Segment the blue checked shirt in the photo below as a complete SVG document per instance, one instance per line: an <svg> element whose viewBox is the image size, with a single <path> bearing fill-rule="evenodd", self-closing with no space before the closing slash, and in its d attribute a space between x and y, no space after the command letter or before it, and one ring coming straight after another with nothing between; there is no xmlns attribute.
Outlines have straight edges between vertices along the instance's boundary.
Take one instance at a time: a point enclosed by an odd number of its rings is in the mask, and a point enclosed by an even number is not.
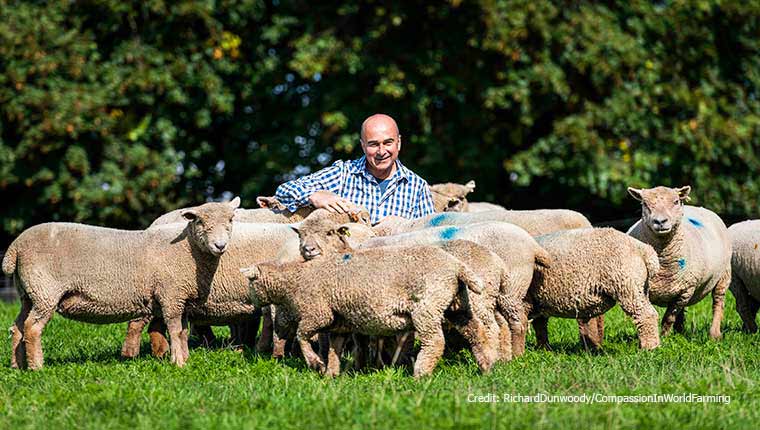
<svg viewBox="0 0 760 430"><path fill-rule="evenodd" d="M277 188L275 197L292 212L309 204L308 197L315 192L323 190L332 192L339 196L365 208L369 211L372 223L376 223L383 218L390 215L400 216L408 219L421 217L435 212L432 197L427 182L402 165L400 161L396 160L396 172L389 178L390 182L382 195L378 180L366 170L366 156L350 161L338 160L331 166L309 175L284 183Z"/></svg>

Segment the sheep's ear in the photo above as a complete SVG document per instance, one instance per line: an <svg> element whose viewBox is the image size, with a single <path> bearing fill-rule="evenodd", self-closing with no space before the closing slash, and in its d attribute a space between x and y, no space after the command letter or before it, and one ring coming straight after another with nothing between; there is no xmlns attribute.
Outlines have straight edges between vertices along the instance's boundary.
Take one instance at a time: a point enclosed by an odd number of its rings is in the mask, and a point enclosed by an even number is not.
<svg viewBox="0 0 760 430"><path fill-rule="evenodd" d="M476 187L475 182L474 180L471 180L465 184L465 187L470 190L467 192L471 192L474 191L475 187Z"/></svg>
<svg viewBox="0 0 760 430"><path fill-rule="evenodd" d="M186 209L181 212L181 216L185 219L189 221L192 221L198 218L198 214L195 210L191 209Z"/></svg>
<svg viewBox="0 0 760 430"><path fill-rule="evenodd" d="M262 208L269 208L270 206L269 202L268 201L269 197L259 196L257 196L256 199L257 204Z"/></svg>
<svg viewBox="0 0 760 430"><path fill-rule="evenodd" d="M639 201L643 201L642 194L642 190L631 187L628 187L628 193L635 199Z"/></svg>
<svg viewBox="0 0 760 430"><path fill-rule="evenodd" d="M337 233L342 236L350 237L350 230L348 226L341 226L337 229Z"/></svg>
<svg viewBox="0 0 760 430"><path fill-rule="evenodd" d="M233 200L229 202L230 207L233 209L237 209L240 205L240 203L241 201L239 196L238 196L233 199Z"/></svg>
<svg viewBox="0 0 760 430"><path fill-rule="evenodd" d="M257 266L251 266L253 267L244 268L240 268L240 272L247 278L250 280L256 280L260 275L260 271Z"/></svg>
<svg viewBox="0 0 760 430"><path fill-rule="evenodd" d="M300 231L297 225L293 224L289 224L290 228L297 234L300 235Z"/></svg>
<svg viewBox="0 0 760 430"><path fill-rule="evenodd" d="M676 189L680 199L683 201L690 201L690 196L689 196L691 189L691 187L687 185L687 186L682 187Z"/></svg>

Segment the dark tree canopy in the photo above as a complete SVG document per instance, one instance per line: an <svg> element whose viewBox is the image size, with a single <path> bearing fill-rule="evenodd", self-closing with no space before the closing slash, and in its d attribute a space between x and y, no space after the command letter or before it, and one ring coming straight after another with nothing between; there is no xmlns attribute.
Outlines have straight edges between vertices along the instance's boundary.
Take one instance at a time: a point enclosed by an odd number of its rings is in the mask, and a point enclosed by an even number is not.
<svg viewBox="0 0 760 430"><path fill-rule="evenodd" d="M760 3L709 0L599 2L542 0L405 2L205 1L0 1L0 246L32 224L53 220L82 222L125 228L142 228L164 211L239 193L245 206L253 207L255 195L268 194L282 181L359 154L358 133L362 119L375 112L386 112L397 118L404 140L401 159L430 182L477 180L473 200L492 200L513 208L567 207L582 211L595 221L635 215L637 206L625 193L626 186L692 185L694 203L736 216L758 217L760 157Z"/></svg>

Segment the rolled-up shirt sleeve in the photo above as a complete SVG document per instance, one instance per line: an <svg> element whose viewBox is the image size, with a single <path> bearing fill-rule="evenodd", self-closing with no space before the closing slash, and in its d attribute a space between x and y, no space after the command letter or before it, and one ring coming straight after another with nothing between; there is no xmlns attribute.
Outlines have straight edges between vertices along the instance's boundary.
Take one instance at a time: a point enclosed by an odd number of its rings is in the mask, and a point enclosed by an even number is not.
<svg viewBox="0 0 760 430"><path fill-rule="evenodd" d="M436 212L435 211L432 196L427 182L423 181L419 191L417 200L416 204L412 213L413 218L419 218Z"/></svg>
<svg viewBox="0 0 760 430"><path fill-rule="evenodd" d="M335 162L332 166L328 167L309 175L281 184L276 191L275 196L289 211L294 212L299 208L309 204L309 198L315 191L329 191L337 194L340 189L343 177L343 161L340 160Z"/></svg>

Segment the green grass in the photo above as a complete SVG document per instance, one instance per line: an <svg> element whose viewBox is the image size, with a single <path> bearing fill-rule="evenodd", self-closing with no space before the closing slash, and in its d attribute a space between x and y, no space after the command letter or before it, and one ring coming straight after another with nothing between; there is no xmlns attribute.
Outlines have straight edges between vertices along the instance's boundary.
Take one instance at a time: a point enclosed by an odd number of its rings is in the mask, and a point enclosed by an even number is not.
<svg viewBox="0 0 760 430"><path fill-rule="evenodd" d="M728 297L723 341L711 342L707 335L711 311L709 299L688 310L686 336L674 335L665 339L661 348L652 352L639 351L632 322L617 308L608 313L604 351L592 355L578 347L575 321L552 319L549 326L553 352L535 351L532 336L525 355L507 364L497 365L489 375L480 375L469 353L460 353L441 362L432 376L417 382L402 368L345 375L329 381L304 368L302 360L288 359L283 362L227 349L192 349L187 367L180 369L148 355L147 336L143 340L143 353L140 359L121 361L118 356L126 324L99 326L67 321L57 315L44 332L45 368L38 372L10 370L10 343L7 336L2 343L0 377L0 428L179 428L343 428L537 428L756 428L760 418L757 381L760 337L742 334L732 298ZM623 395L681 393L731 395L730 404L674 403L664 404L468 403L468 394L484 395L488 393L534 395L539 393ZM0 304L0 321L8 328L18 312L17 304Z"/></svg>

